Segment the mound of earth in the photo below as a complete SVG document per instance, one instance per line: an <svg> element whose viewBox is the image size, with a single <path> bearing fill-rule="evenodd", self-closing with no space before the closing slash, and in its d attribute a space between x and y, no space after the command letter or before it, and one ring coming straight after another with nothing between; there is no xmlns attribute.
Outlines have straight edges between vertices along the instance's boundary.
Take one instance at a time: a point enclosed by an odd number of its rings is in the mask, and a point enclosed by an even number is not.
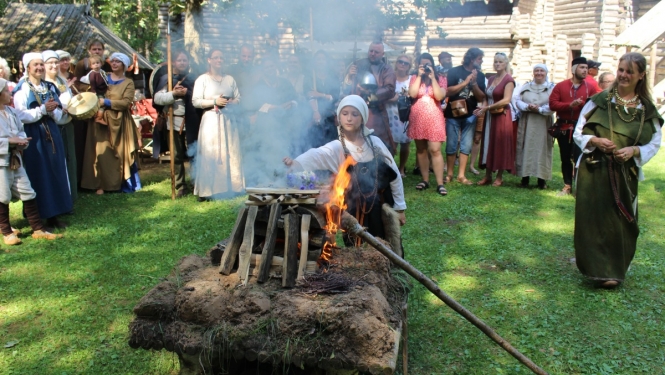
<svg viewBox="0 0 665 375"><path fill-rule="evenodd" d="M253 277L245 287L241 285L237 274L223 275L218 272L219 248L205 256L191 255L183 258L165 281L157 285L144 296L134 308L135 318L130 325L130 347L172 351L179 355L182 374L229 374L289 374L346 373L350 370L374 374L391 374L396 364L402 321L402 309L408 292L405 275L392 269L389 260L371 247L336 249L326 272L308 275L292 289L281 288L281 278L273 278L259 285Z"/></svg>

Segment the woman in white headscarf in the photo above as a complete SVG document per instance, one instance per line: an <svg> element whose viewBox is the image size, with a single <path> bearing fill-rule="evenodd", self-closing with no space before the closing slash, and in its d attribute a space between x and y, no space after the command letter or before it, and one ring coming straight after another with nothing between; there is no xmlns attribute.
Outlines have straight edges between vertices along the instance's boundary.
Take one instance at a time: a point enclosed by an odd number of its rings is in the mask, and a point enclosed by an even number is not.
<svg viewBox="0 0 665 375"><path fill-rule="evenodd" d="M371 134L372 131L365 126L368 116L368 107L363 99L356 95L349 95L340 102L336 111L337 116L339 139L330 142L323 146L309 150L293 160L289 158L284 159L285 164L296 170L311 171L326 170L336 174L347 157L352 157L356 164L348 169L352 176L351 186L347 191L345 199L347 211L356 217L362 225L368 228L369 233L385 239L385 231L381 215L383 202L389 205L398 213L401 226L406 222L404 211L406 207L401 176L390 152L379 138Z"/></svg>
<svg viewBox="0 0 665 375"><path fill-rule="evenodd" d="M131 107L134 100L134 92L135 88L132 79L125 77L124 73L130 64L130 59L127 55L117 52L112 54L110 58L111 72L108 76L108 88L104 98L99 99L99 106L105 108L103 118L106 124L99 123L91 119L88 128L84 157L81 184L81 188L95 190L99 196L105 192L121 191L127 193L131 193L141 188L136 161L137 152L139 148L139 136L131 114Z"/></svg>
<svg viewBox="0 0 665 375"><path fill-rule="evenodd" d="M60 121L58 121L58 126L62 136L65 153L69 183L71 193L73 202L77 199L77 166L76 155L74 145L74 128L71 117L65 113ZM60 71L60 67L59 56L57 52L50 50L42 51L42 57L45 64L45 80L56 85L59 92L59 99L65 110L67 110L67 106L72 96L72 92L69 87L73 81L68 82L59 75Z"/></svg>
<svg viewBox="0 0 665 375"><path fill-rule="evenodd" d="M546 189L546 181L552 179L552 157L553 141L547 130L553 123L552 113L549 106L549 97L555 85L548 81L548 67L543 64L535 64L533 71L533 80L523 85L514 96L514 102L522 114L519 120L517 132L516 167L517 176L522 177L521 186L527 187L531 176L538 178L537 184L540 189Z"/></svg>

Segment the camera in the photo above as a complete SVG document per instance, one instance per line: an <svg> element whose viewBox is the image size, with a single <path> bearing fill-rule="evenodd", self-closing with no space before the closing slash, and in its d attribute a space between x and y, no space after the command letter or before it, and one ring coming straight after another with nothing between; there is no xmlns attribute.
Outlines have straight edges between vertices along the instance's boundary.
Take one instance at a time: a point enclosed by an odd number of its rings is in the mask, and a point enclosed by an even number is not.
<svg viewBox="0 0 665 375"><path fill-rule="evenodd" d="M429 64L425 64L423 68L424 68L424 72L428 74L431 73L432 69L431 71L431 65L428 63Z"/></svg>

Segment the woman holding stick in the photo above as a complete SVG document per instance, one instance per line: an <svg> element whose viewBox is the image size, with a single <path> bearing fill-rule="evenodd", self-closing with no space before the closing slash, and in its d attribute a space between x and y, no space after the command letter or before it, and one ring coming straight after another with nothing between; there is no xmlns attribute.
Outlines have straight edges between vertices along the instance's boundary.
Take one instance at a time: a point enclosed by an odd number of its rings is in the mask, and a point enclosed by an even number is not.
<svg viewBox="0 0 665 375"><path fill-rule="evenodd" d="M244 179L242 170L240 148L240 137L237 129L232 122L227 107L230 103L235 104L239 103L240 95L234 78L222 72L223 62L223 53L219 50L213 49L208 56L209 71L197 78L193 90L192 101L194 107L203 109L195 157L196 162L194 174L194 194L198 196L199 201L236 195L242 192L244 188Z"/></svg>
<svg viewBox="0 0 665 375"><path fill-rule="evenodd" d="M81 186L87 189L95 190L99 196L105 192L121 191L127 193L131 193L141 188L136 161L137 151L139 147L139 135L131 114L131 108L134 98L134 84L132 80L125 77L124 73L131 60L127 55L120 53L113 53L111 57L111 72L108 76L108 88L104 98L99 98L99 105L105 108L103 116L106 124L91 121L87 135L83 172Z"/></svg>
<svg viewBox="0 0 665 375"><path fill-rule="evenodd" d="M623 282L636 250L636 243L640 230L638 224L638 182L644 179L642 168L658 152L662 137L661 128L663 120L653 103L646 74L647 61L640 53L627 53L620 58L615 81L610 88L592 97L583 108L574 132L574 140L583 152L578 164L574 241L577 267L583 275L605 288L614 288Z"/></svg>
<svg viewBox="0 0 665 375"><path fill-rule="evenodd" d="M372 131L365 127L369 111L364 99L356 95L349 95L343 99L337 107L338 129L339 139L332 141L321 147L311 149L294 159L284 158L284 163L296 170L312 171L323 170L338 173L340 167L349 156L357 163L350 167L351 185L346 193L345 200L348 212L356 217L362 225L368 228L369 233L386 239L386 232L382 218L383 202L396 211L400 225L404 225L406 221L404 213L406 206L401 176L390 152L378 137L371 135Z"/></svg>

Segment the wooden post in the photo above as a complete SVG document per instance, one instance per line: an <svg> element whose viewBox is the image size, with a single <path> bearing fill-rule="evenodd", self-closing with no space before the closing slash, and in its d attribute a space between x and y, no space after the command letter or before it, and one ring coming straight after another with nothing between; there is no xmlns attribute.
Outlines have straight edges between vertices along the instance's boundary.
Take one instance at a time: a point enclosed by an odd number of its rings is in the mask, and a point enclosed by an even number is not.
<svg viewBox="0 0 665 375"><path fill-rule="evenodd" d="M229 275L233 267L239 250L246 222L248 209L244 206L239 213L231 233L230 240L226 248L220 261L220 267L219 272L225 275Z"/></svg>
<svg viewBox="0 0 665 375"><path fill-rule="evenodd" d="M651 46L650 62L649 79L652 88L656 85L655 78L656 80L657 64L657 59L658 43L656 40Z"/></svg>
<svg viewBox="0 0 665 375"><path fill-rule="evenodd" d="M298 268L297 278L299 279L303 277L306 266L307 260L309 240L309 232L311 217L310 215L303 215L301 219L301 241L300 258Z"/></svg>
<svg viewBox="0 0 665 375"><path fill-rule="evenodd" d="M298 269L297 263L298 261L297 255L298 233L298 214L286 214L284 218L285 244L282 278L282 286L291 288L295 286Z"/></svg>
<svg viewBox="0 0 665 375"><path fill-rule="evenodd" d="M170 158L171 186L171 197L174 201L176 196L175 189L175 151L174 132L174 128L173 105L169 105L169 110L168 119L170 126L169 134L170 140L169 142ZM167 80L168 84L168 92L173 91L173 77L171 49L170 17L168 17L167 22L167 72L168 76Z"/></svg>
<svg viewBox="0 0 665 375"><path fill-rule="evenodd" d="M261 256L261 261L259 267L258 282L262 283L268 280L273 256L276 238L278 231L278 222L281 216L281 204L277 203L273 203L270 207L270 214L267 226L265 241Z"/></svg>
<svg viewBox="0 0 665 375"><path fill-rule="evenodd" d="M251 256L254 243L254 227L255 221L258 211L258 206L251 206L249 209L245 226L243 241L239 251L239 263L237 271L241 281L245 284L247 283L251 259Z"/></svg>

